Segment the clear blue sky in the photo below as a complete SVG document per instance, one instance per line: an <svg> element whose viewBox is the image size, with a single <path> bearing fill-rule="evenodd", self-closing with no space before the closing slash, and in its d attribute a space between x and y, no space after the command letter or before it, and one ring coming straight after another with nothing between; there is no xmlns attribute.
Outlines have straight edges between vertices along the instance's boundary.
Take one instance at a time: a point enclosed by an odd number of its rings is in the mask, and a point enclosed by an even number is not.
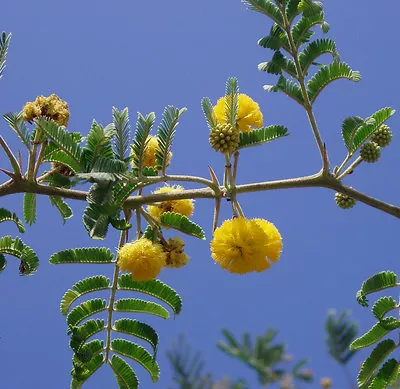
<svg viewBox="0 0 400 389"><path fill-rule="evenodd" d="M33 100L38 95L56 93L69 103L71 114L69 129L86 133L93 118L104 124L111 122L111 108L128 106L134 123L137 111L144 113L155 111L160 119L164 105L188 106L177 133L170 173L207 176L209 164L221 175L224 159L208 147L208 132L200 107L201 97L208 96L214 101L223 94L225 81L230 76L238 76L241 89L260 103L266 124L284 124L290 129L291 136L260 148L242 151L239 171L239 184L311 174L318 170L320 161L304 112L284 95L264 93L261 85L275 82L275 78L258 71L257 64L270 58L271 52L257 46L257 40L269 32L270 20L246 10L239 0L167 1L96 1L4 0L0 15L0 29L13 33L6 71L0 83L0 113L20 110L25 102ZM171 370L165 356L166 350L182 331L194 349L201 351L215 377L231 374L233 378L247 377L251 388L259 387L252 372L216 349L215 344L221 337L221 328L228 327L236 336L246 330L256 335L272 327L280 330L279 340L286 342L295 358L309 357L315 377L332 376L338 389L346 387L342 372L328 356L324 342L324 322L328 308L350 309L364 331L372 322L372 314L357 305L355 294L363 280L380 270L398 270L398 220L361 204L348 212L336 207L333 192L323 189L300 189L243 195L240 199L247 216L268 218L278 226L284 238L284 251L280 262L264 273L241 276L228 274L212 263L208 242L187 238L187 250L192 259L184 270L163 270L160 279L175 288L183 297L184 311L174 320L139 318L155 326L160 335L159 360L162 378L154 386L141 366L135 366L143 388L166 388L171 381ZM103 244L112 249L117 243L117 234L111 233L105 242L91 242L81 222L80 214L85 204L72 204L76 216L64 225L45 197L38 200L38 222L24 234L24 240L40 255L41 265L35 277L17 276L18 264L12 257L0 283L0 354L1 368L0 387L6 389L63 389L69 387L71 361L65 319L58 311L60 298L79 278L104 272L111 277L111 268L91 266L50 266L47 261L53 252L68 248ZM325 91L315 106L316 115L333 164L340 163L345 154L339 128L344 117L354 115L367 116L385 105L399 109L399 79L395 75L398 59L398 16L400 9L398 2L390 1L381 6L337 0L325 4L327 20L332 26L329 36L336 40L341 58L362 73L363 79L359 84L339 81ZM400 118L397 114L390 123L394 132L394 141L377 164L360 167L346 182L360 190L392 203L400 204L398 171L400 148L397 132ZM212 216L212 201L197 200L194 220L204 226L209 239ZM87 383L87 388L116 388L111 369L105 367ZM1 199L1 205L21 214L22 195ZM22 147L3 121L0 131L10 145L17 149ZM0 225L0 235L17 234L14 226ZM360 353L351 364L353 375L365 354ZM229 217L229 205L224 203L223 217ZM0 155L0 164L5 167L5 157Z"/></svg>

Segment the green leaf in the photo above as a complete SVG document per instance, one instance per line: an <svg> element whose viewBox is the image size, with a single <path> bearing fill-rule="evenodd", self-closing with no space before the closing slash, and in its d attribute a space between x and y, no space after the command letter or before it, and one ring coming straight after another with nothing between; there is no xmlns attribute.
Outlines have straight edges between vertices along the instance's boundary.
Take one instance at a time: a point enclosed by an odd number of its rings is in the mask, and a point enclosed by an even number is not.
<svg viewBox="0 0 400 389"><path fill-rule="evenodd" d="M384 364L377 374L368 387L368 389L384 389L388 387L393 381L400 372L400 363L395 360L397 359L390 359Z"/></svg>
<svg viewBox="0 0 400 389"><path fill-rule="evenodd" d="M30 138L31 136L29 131L24 120L22 118L22 112L16 113L9 112L9 113L4 114L3 117L7 122L11 128L25 145L30 152L31 149Z"/></svg>
<svg viewBox="0 0 400 389"><path fill-rule="evenodd" d="M293 81L287 79L283 76L280 76L279 80L275 86L267 85L263 86L265 87L263 88L269 92L276 92L280 91L284 93L293 99L301 105L305 104L304 103L304 100L302 94L301 89L299 85Z"/></svg>
<svg viewBox="0 0 400 389"><path fill-rule="evenodd" d="M75 366L85 364L91 360L95 356L99 354L104 351L104 341L101 341L97 339L96 339L87 343L82 346L77 354L74 354L73 359L73 363Z"/></svg>
<svg viewBox="0 0 400 389"><path fill-rule="evenodd" d="M36 222L36 194L34 193L25 193L24 196L23 210L24 218L25 222L31 225Z"/></svg>
<svg viewBox="0 0 400 389"><path fill-rule="evenodd" d="M15 213L12 213L8 210L4 208L0 208L0 223L6 221L10 221L14 222L17 227L19 232L24 233L25 231L24 225L23 224L20 220Z"/></svg>
<svg viewBox="0 0 400 389"><path fill-rule="evenodd" d="M169 318L169 312L164 308L160 305L156 303L147 301L140 299L134 299L120 299L115 302L114 307L115 311L126 312L145 313L161 317L165 319Z"/></svg>
<svg viewBox="0 0 400 389"><path fill-rule="evenodd" d="M62 188L70 188L71 186L71 182L69 178L64 175L57 172L55 172L48 176L44 179L44 182L46 182L51 186Z"/></svg>
<svg viewBox="0 0 400 389"><path fill-rule="evenodd" d="M203 230L200 226L195 223L191 221L185 216L172 212L164 212L160 218L160 222L163 226L173 228L182 232L189 235L205 240L205 235Z"/></svg>
<svg viewBox="0 0 400 389"><path fill-rule="evenodd" d="M0 78L2 78L3 73L6 66L6 58L9 45L11 38L11 33L7 34L3 31L1 35L0 36Z"/></svg>
<svg viewBox="0 0 400 389"><path fill-rule="evenodd" d="M70 169L74 174L82 170L82 166L80 162L79 163L73 158L64 152L60 150L57 150L47 155L43 158L43 162L53 162L58 163L62 165L64 165Z"/></svg>
<svg viewBox="0 0 400 389"><path fill-rule="evenodd" d="M295 63L287 58L277 49L274 54L270 61L261 63L258 65L258 69L267 73L279 75L285 72L294 78L298 79Z"/></svg>
<svg viewBox="0 0 400 389"><path fill-rule="evenodd" d="M105 363L103 355L99 354L86 363L76 363L73 370L71 372L72 377L73 377L71 382L70 389L80 389L85 382Z"/></svg>
<svg viewBox="0 0 400 389"><path fill-rule="evenodd" d="M105 330L104 320L97 319L95 320L89 320L80 326L71 328L70 331L72 333L70 342L70 346L72 350L77 354L81 348L88 339L92 336L101 331Z"/></svg>
<svg viewBox="0 0 400 389"><path fill-rule="evenodd" d="M112 138L115 133L115 128L113 124L109 125L104 128L94 120L93 121L89 133L86 139L86 144L82 151L82 160L84 160L88 171L92 170L99 158L112 159L114 158L114 154L111 143Z"/></svg>
<svg viewBox="0 0 400 389"><path fill-rule="evenodd" d="M39 260L37 256L33 250L18 238L12 239L11 236L6 236L1 238L0 239L0 255L3 257L0 261L0 268L5 266L5 261L4 254L10 255L20 259L21 263L20 268L20 275L32 275L37 269L39 265Z"/></svg>
<svg viewBox="0 0 400 389"><path fill-rule="evenodd" d="M119 159L125 161L129 157L130 139L130 130L131 128L129 120L129 113L128 108L125 108L121 111L114 107L112 109L113 123L116 131L114 138L114 150Z"/></svg>
<svg viewBox="0 0 400 389"><path fill-rule="evenodd" d="M175 314L179 314L182 308L182 302L181 298L174 289L170 288L169 286L158 280L141 281L141 282L133 280L131 276L127 274L124 274L119 277L118 282L118 290L127 290L139 292L149 295L158 299L169 305Z"/></svg>
<svg viewBox="0 0 400 389"><path fill-rule="evenodd" d="M292 22L297 15L301 12L299 9L299 3L302 1L300 0L288 0L287 3L286 9L286 13L289 23L293 23Z"/></svg>
<svg viewBox="0 0 400 389"><path fill-rule="evenodd" d="M114 322L113 330L122 333L134 336L144 340L148 342L152 346L154 355L156 353L158 344L158 334L153 328L146 324L142 323L138 321L124 318Z"/></svg>
<svg viewBox="0 0 400 389"><path fill-rule="evenodd" d="M384 361L392 352L396 347L395 342L391 339L386 339L378 344L374 349L370 355L363 363L360 369L358 376L358 384L360 387L368 382L372 377L375 372Z"/></svg>
<svg viewBox="0 0 400 389"><path fill-rule="evenodd" d="M365 307L369 306L368 305L368 301L366 297L369 294L377 292L386 289L397 286L399 286L398 282L398 278L395 272L388 271L384 271L379 273L378 273L363 282L361 289L357 293L356 297L359 304Z"/></svg>
<svg viewBox="0 0 400 389"><path fill-rule="evenodd" d="M307 73L309 68L319 56L329 53L332 55L334 61L337 62L339 61L339 56L336 48L336 44L333 40L329 39L320 39L310 42L305 49L299 54L299 59L300 65L302 69L305 74Z"/></svg>
<svg viewBox="0 0 400 389"><path fill-rule="evenodd" d="M75 166L79 167L77 171L81 171L85 169L82 163L82 151L78 143L74 134L67 131L64 126L59 126L52 120L47 119L42 117L43 118L38 119L37 125L40 130L44 131L51 140L66 154L75 162Z"/></svg>
<svg viewBox="0 0 400 389"><path fill-rule="evenodd" d="M177 109L172 106L169 106L164 109L162 120L160 125L159 125L157 134L158 138L158 148L156 151L156 155L157 169L161 170L162 174L164 174L169 161L169 154L171 151L172 144L175 133L175 129L179 123L178 121L180 117L186 110L187 108Z"/></svg>
<svg viewBox="0 0 400 389"><path fill-rule="evenodd" d="M74 284L71 289L67 290L67 291L62 298L60 305L60 310L63 315L66 315L72 303L77 299L83 295L96 291L110 289L110 279L106 277L101 275L102 276L95 276L83 279Z"/></svg>
<svg viewBox="0 0 400 389"><path fill-rule="evenodd" d="M292 34L293 38L296 48L299 48L303 44L308 42L311 36L315 33L309 29L319 24L322 25L324 22L324 14L325 13L321 12L316 15L309 17L304 16L293 26L292 30Z"/></svg>
<svg viewBox="0 0 400 389"><path fill-rule="evenodd" d="M286 34L284 30L278 25L274 23L271 28L268 36L262 38L258 40L258 45L262 47L271 49L275 51L283 48L286 52L290 53L291 51L290 45Z"/></svg>
<svg viewBox="0 0 400 389"><path fill-rule="evenodd" d="M233 126L236 127L236 124L238 108L239 88L237 79L233 77L227 79L225 91L225 120Z"/></svg>
<svg viewBox="0 0 400 389"><path fill-rule="evenodd" d="M155 118L155 113L151 112L145 117L138 113L138 117L136 123L136 130L134 139L131 147L132 149L132 158L134 166L137 170L137 175L141 174L144 167L145 151L147 145L149 140L149 135L154 124Z"/></svg>
<svg viewBox="0 0 400 389"><path fill-rule="evenodd" d="M314 76L309 80L307 84L308 92L311 103L313 103L325 87L330 83L338 79L342 79L344 78L352 81L357 82L361 80L361 74L357 71L353 71L346 63L342 62L334 62L326 66L322 66Z"/></svg>
<svg viewBox="0 0 400 389"><path fill-rule="evenodd" d="M251 132L244 132L240 133L239 149L258 145L266 143L271 141L288 135L288 131L287 128L281 125L271 125L273 126L264 127L260 129L249 131Z"/></svg>
<svg viewBox="0 0 400 389"><path fill-rule="evenodd" d="M329 311L325 325L325 329L327 334L325 341L328 347L328 352L339 364L346 365L356 352L355 350L349 350L349 346L356 337L358 332L357 323L350 321L347 317L349 312L345 311L336 317L336 312L333 310Z"/></svg>
<svg viewBox="0 0 400 389"><path fill-rule="evenodd" d="M203 98L201 101L201 106L208 126L210 130L214 129L217 125L218 124L217 119L213 110L213 107L211 102L209 98L207 97L208 98Z"/></svg>
<svg viewBox="0 0 400 389"><path fill-rule="evenodd" d="M132 226L132 224L131 224L124 219L114 218L110 218L110 222L112 226L116 229L121 231L125 231L129 230Z"/></svg>
<svg viewBox="0 0 400 389"><path fill-rule="evenodd" d="M151 376L153 382L157 381L160 373L158 364L154 360L152 356L142 347L132 342L122 339L114 339L111 343L111 350L116 353L118 353L123 356L128 357L134 360L140 364L148 371Z"/></svg>
<svg viewBox="0 0 400 389"><path fill-rule="evenodd" d="M317 1L307 0L301 0L298 6L299 11L302 12L305 17L310 17L319 15L322 11L323 6L321 2Z"/></svg>
<svg viewBox="0 0 400 389"><path fill-rule="evenodd" d="M67 324L70 326L75 326L90 316L102 311L106 310L106 300L98 299L93 299L84 302L74 308L70 312L67 317Z"/></svg>
<svg viewBox="0 0 400 389"><path fill-rule="evenodd" d="M384 325L380 322L374 325L369 331L360 337L355 340L350 344L350 348L351 350L355 350L361 348L367 347L375 343L389 333L391 330L384 327Z"/></svg>
<svg viewBox="0 0 400 389"><path fill-rule="evenodd" d="M383 297L376 301L376 302L371 309L374 315L378 320L382 320L387 312L388 312L394 309L399 308L396 301L391 297Z"/></svg>
<svg viewBox="0 0 400 389"><path fill-rule="evenodd" d="M117 174L120 173L124 173L128 171L128 166L126 162L118 160L119 159L113 159L107 158L103 156L99 156L96 160L92 168L93 173L94 172L104 172Z"/></svg>
<svg viewBox="0 0 400 389"><path fill-rule="evenodd" d="M88 263L95 264L109 264L113 263L113 255L109 249L103 248L94 247L92 248L84 248L70 249L53 254L50 258L49 262L52 264Z"/></svg>
<svg viewBox="0 0 400 389"><path fill-rule="evenodd" d="M137 184L133 183L129 183L123 184L125 183L118 182L113 188L113 196L117 204L122 204L132 193L135 189L137 185Z"/></svg>
<svg viewBox="0 0 400 389"><path fill-rule="evenodd" d="M0 254L0 273L2 273L5 268L7 264L7 262L4 255L2 254Z"/></svg>
<svg viewBox="0 0 400 389"><path fill-rule="evenodd" d="M89 204L84 211L82 220L85 227L89 234L92 239L101 240L105 238L107 234L108 230L108 226L110 222L110 218L109 214L104 212L105 207L93 204Z"/></svg>
<svg viewBox="0 0 400 389"><path fill-rule="evenodd" d="M386 107L376 112L365 120L365 124L358 127L354 135L353 146L352 150L353 152L359 148L362 144L372 136L375 131L379 129L381 125L387 121L396 111L390 107Z"/></svg>
<svg viewBox="0 0 400 389"><path fill-rule="evenodd" d="M353 142L355 133L360 126L364 124L364 119L358 116L355 116L344 119L342 126L342 135L344 142L346 146L349 151L353 149L354 147Z"/></svg>
<svg viewBox="0 0 400 389"><path fill-rule="evenodd" d="M59 196L49 196L52 205L54 205L59 211L64 222L73 216L73 213L71 209L66 202L64 202L62 198Z"/></svg>
<svg viewBox="0 0 400 389"><path fill-rule="evenodd" d="M242 0L242 2L246 5L249 10L252 10L263 14L267 16L273 20L276 24L283 25L283 19L282 15L280 11L271 1L267 0Z"/></svg>
<svg viewBox="0 0 400 389"><path fill-rule="evenodd" d="M130 366L121 358L116 355L112 356L110 367L111 366L118 382L120 389L137 389L139 384L136 376L134 372Z"/></svg>

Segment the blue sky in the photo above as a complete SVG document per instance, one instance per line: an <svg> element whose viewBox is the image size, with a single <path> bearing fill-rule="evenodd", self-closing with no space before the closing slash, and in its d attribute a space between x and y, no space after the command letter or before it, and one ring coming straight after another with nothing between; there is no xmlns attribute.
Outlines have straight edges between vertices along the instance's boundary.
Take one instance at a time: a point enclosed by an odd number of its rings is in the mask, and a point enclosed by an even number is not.
<svg viewBox="0 0 400 389"><path fill-rule="evenodd" d="M238 182L245 183L312 174L319 169L320 160L305 113L283 94L266 94L261 85L275 82L275 78L258 71L257 64L270 58L271 52L257 46L257 40L268 33L271 22L260 15L247 11L239 0L167 1L96 1L5 0L0 15L0 29L13 33L6 71L0 83L1 112L17 111L38 95L56 93L69 103L71 114L69 129L86 133L93 118L104 124L111 122L111 108L128 106L133 124L137 113L155 111L159 119L165 105L188 106L178 129L170 173L207 176L209 164L222 177L223 158L208 147L208 132L200 107L201 97L208 96L214 101L223 94L225 81L230 76L238 77L241 90L260 103L266 124L283 124L289 128L291 136L259 148L245 150L241 153ZM187 251L192 260L183 270L164 270L159 278L183 295L184 309L174 321L141 317L160 333L159 361L162 373L159 382L152 385L146 371L135 365L143 388L167 388L171 381L171 370L165 356L166 350L182 331L194 349L202 352L208 369L218 378L230 373L233 378L247 377L251 388L258 387L252 372L216 349L215 344L221 337L221 328L229 328L236 336L247 330L255 336L270 327L280 330L278 340L288 343L288 351L297 358L310 357L309 366L317 377L332 376L337 388L347 387L342 372L329 357L324 342L324 322L328 308L351 309L362 330L373 324L372 313L356 305L355 294L363 280L380 270L398 270L398 220L360 203L349 212L336 208L333 192L323 189L299 189L242 195L240 199L247 217L263 217L275 223L285 240L282 260L264 273L239 276L226 273L211 261L208 242L187 238ZM48 259L53 252L72 247L102 245L112 248L117 245L117 233L110 233L105 242L90 241L80 219L83 203L72 204L76 216L64 225L45 197L38 200L38 222L24 234L24 240L40 255L41 267L35 276L27 278L17 276L18 263L11 258L0 284L2 319L0 323L1 387L9 389L24 388L34 389L69 388L71 359L64 317L58 311L60 299L65 291L81 278L96 274L112 275L112 269L95 266L49 266ZM363 3L339 0L325 4L326 18L331 25L329 36L336 40L341 58L363 74L359 84L341 81L330 86L315 103L315 113L333 165L341 162L345 155L339 128L344 117L353 115L368 116L385 105L398 108L399 79L391 74L396 70L398 37L397 24L400 5L392 0L381 7L369 7ZM400 119L397 115L389 122L394 132L394 141L377 164L362 166L345 183L393 204L399 203L398 169L400 156L397 134ZM197 200L194 220L204 227L209 239L212 220L212 201ZM87 388L115 388L116 384L110 369L105 367L87 383ZM22 195L1 199L1 205L21 214ZM15 150L22 147L3 121L0 132ZM366 353L359 353L351 364L354 379L360 362ZM12 226L1 224L0 235L17 234ZM224 204L223 217L229 218L229 204ZM0 166L6 167L5 156L0 156Z"/></svg>

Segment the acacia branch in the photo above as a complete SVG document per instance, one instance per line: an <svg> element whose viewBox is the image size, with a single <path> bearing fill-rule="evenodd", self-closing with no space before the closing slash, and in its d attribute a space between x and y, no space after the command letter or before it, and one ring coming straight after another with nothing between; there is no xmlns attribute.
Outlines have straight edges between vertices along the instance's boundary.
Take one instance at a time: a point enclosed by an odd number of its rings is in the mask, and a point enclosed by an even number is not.
<svg viewBox="0 0 400 389"><path fill-rule="evenodd" d="M335 191L343 193L361 202L395 217L400 218L400 208L369 196L350 187L344 185L336 178L332 174L327 174L322 171L313 175L295 178L240 185L236 187L236 194L283 189L321 187L331 189ZM221 185L218 195L212 188L205 188L185 190L176 192L131 196L126 199L123 206L126 209L135 209L142 205L170 200L189 199L214 199L218 196L223 198L229 196ZM53 187L22 179L19 181L9 180L0 185L0 197L17 193L33 193L51 196L59 196L67 199L80 200L86 201L86 197L89 192L70 189ZM164 180L168 181L167 176Z"/></svg>

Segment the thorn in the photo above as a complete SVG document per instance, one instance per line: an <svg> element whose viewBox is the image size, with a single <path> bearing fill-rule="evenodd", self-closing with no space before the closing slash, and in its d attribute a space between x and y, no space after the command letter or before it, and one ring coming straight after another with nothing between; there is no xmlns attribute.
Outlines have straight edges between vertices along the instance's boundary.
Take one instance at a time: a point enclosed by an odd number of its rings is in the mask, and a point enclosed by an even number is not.
<svg viewBox="0 0 400 389"><path fill-rule="evenodd" d="M17 175L16 175L13 173L7 170L0 168L0 172L1 171L5 174L12 178L14 180L18 179Z"/></svg>
<svg viewBox="0 0 400 389"><path fill-rule="evenodd" d="M218 179L213 169L211 168L213 167L208 166L208 167L210 174L211 177L214 184L220 186Z"/></svg>

